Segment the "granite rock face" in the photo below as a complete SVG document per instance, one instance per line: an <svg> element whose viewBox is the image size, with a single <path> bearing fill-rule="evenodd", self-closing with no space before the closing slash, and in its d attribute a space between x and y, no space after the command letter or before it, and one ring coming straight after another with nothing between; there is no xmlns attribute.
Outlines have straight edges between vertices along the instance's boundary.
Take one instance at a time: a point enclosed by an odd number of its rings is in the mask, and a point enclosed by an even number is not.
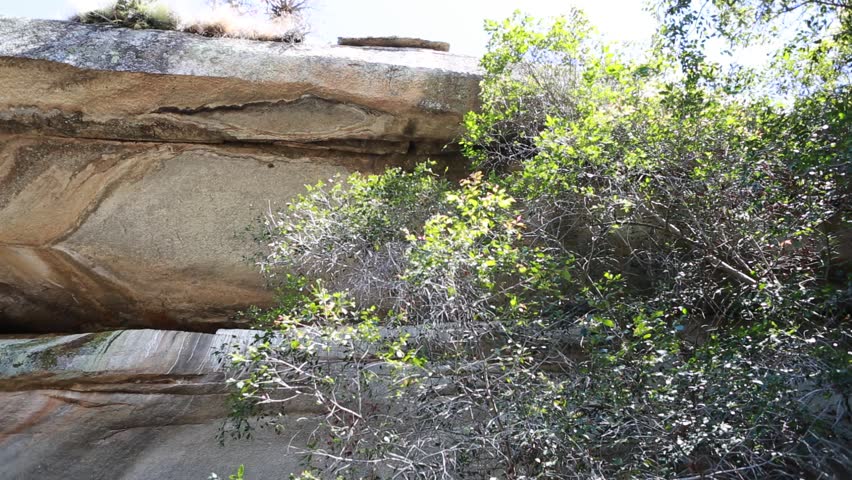
<svg viewBox="0 0 852 480"><path fill-rule="evenodd" d="M224 477L241 464L246 464L251 478L287 478L287 473L301 471L299 456L288 454L287 445L300 446L317 421L309 406L294 405L288 415L287 431L280 436L259 429L252 440L231 440L223 447L215 439L227 414L224 373L218 351L229 345L246 345L254 332L234 330L210 334L191 332L136 330L62 336L12 337L0 338L0 453L0 478L22 480L117 479L205 479L213 471Z"/></svg>
<svg viewBox="0 0 852 480"><path fill-rule="evenodd" d="M246 257L255 253L245 229L267 210L281 207L308 184L353 171L376 172L391 166L410 166L429 157L459 173L465 166L454 146L464 113L476 107L479 77L474 59L429 50L344 47L313 48L233 39L212 39L177 32L139 31L52 21L0 18L0 332L68 332L135 327L212 331L231 323L231 314L250 305L270 303L271 295Z"/></svg>
<svg viewBox="0 0 852 480"><path fill-rule="evenodd" d="M340 47L314 48L235 39L212 39L184 33L149 30L142 31L51 21L0 18L0 60L3 125L23 131L31 127L51 133L91 138L196 142L249 141L275 141L309 143L357 141L449 143L458 132L461 116L475 106L479 82L475 60L446 53L409 49L373 49Z"/></svg>

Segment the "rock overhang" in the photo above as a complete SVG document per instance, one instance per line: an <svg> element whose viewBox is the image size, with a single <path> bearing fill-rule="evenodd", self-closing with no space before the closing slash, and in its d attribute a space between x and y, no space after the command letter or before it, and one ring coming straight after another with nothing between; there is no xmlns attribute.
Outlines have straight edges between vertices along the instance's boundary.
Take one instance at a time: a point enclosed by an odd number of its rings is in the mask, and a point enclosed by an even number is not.
<svg viewBox="0 0 852 480"><path fill-rule="evenodd" d="M201 116L227 116L217 122L239 129L239 120L234 113L247 108L283 112L297 103L296 114L322 122L337 113L333 107L350 108L345 113L369 117L373 121L349 130L342 138L418 137L449 141L463 114L476 107L479 75L476 59L440 52L415 49L384 49L338 46L316 47L224 38L213 39L187 33L151 30L141 31L57 21L0 18L0 55L5 73L21 68L30 81L21 84L4 75L3 108L23 108L23 117L32 116L29 107L54 113L70 111L85 118L69 118L66 122L97 121L98 116L129 117L145 122L182 123L174 117ZM273 141L277 132L256 129L237 136L243 140ZM185 139L163 136L163 140L200 141L190 135ZM151 139L159 139L155 129L146 129ZM199 89L200 80L210 85ZM294 140L285 134L280 140ZM127 136L118 131L116 138Z"/></svg>
<svg viewBox="0 0 852 480"><path fill-rule="evenodd" d="M461 133L463 114L476 108L480 76L476 59L441 52L413 49L295 46L236 39L212 39L182 32L144 31L52 21L0 17L0 331L64 332L133 327L211 331L231 323L230 315L251 305L267 305L273 297L247 258L253 253L243 230L268 208L281 208L306 185L351 171L378 172L390 166L410 166L429 157L458 173L466 166L453 144Z"/></svg>

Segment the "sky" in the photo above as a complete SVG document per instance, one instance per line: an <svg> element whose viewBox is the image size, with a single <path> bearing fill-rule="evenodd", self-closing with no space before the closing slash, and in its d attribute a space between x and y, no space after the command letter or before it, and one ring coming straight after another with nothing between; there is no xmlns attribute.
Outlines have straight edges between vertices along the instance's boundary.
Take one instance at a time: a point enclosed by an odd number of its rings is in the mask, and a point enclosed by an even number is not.
<svg viewBox="0 0 852 480"><path fill-rule="evenodd" d="M572 7L581 8L602 34L610 41L644 42L648 40L656 28L656 23L651 14L645 11L643 0L312 0L308 16L310 26L309 43L336 43L337 37L356 36L406 36L449 42L453 53L479 56L483 53L487 39L482 27L485 19L504 19L517 9L538 17L552 17L568 11ZM91 9L99 0L0 0L0 15L39 18L65 19L81 9ZM196 9L205 7L205 0L165 0L178 12L191 14Z"/></svg>

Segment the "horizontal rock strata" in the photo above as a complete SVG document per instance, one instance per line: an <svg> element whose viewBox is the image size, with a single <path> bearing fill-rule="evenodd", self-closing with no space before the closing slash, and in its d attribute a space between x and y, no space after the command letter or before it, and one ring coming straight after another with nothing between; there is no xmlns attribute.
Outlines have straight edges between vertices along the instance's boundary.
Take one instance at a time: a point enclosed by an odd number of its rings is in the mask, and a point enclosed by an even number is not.
<svg viewBox="0 0 852 480"><path fill-rule="evenodd" d="M479 76L473 59L432 51L340 47L314 48L232 39L212 39L176 32L142 31L50 21L0 18L0 332L67 332L134 327L212 331L232 323L232 314L253 304L269 304L272 296L247 258L256 252L246 231L266 210L280 208L306 185L353 171L377 172L389 166L410 166L427 158L436 159L452 173L464 171L464 164L454 147L464 113L476 107Z"/></svg>
<svg viewBox="0 0 852 480"><path fill-rule="evenodd" d="M211 472L232 473L239 464L246 464L252 478L286 478L287 473L301 471L298 456L288 454L287 443L298 447L317 422L309 405L292 405L286 431L280 436L259 429L253 440L229 441L224 448L215 439L228 412L221 356L216 353L229 345L245 345L254 335L249 331L222 331L217 334L167 331L137 330L61 336L0 337L0 462L3 466L0 478L52 480L81 479L119 480L163 478L206 479Z"/></svg>

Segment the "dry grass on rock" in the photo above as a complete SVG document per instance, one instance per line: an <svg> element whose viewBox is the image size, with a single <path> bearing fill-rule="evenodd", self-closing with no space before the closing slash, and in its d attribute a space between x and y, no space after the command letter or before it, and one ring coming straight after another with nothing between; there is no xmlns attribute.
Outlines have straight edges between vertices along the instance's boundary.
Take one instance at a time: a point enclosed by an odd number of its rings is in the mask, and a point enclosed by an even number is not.
<svg viewBox="0 0 852 480"><path fill-rule="evenodd" d="M209 37L222 37L291 43L301 43L307 32L307 25L302 16L297 13L283 13L269 17L242 11L230 6L220 6L191 17L182 18L161 2L146 0L117 0L101 8L73 15L69 20L81 23L108 25L136 29L177 30Z"/></svg>
<svg viewBox="0 0 852 480"><path fill-rule="evenodd" d="M251 15L245 15L229 7L220 7L193 19L182 22L179 28L183 31L209 37L218 37L239 38L253 40L292 43L301 43L307 32L307 25L299 15L287 15L270 18L264 18Z"/></svg>

